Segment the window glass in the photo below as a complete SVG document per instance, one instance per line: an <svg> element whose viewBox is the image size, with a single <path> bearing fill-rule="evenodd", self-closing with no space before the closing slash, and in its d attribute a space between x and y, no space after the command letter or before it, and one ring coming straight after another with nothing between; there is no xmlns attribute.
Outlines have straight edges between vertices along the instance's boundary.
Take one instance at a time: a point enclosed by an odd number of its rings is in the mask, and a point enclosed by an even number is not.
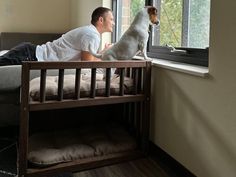
<svg viewBox="0 0 236 177"><path fill-rule="evenodd" d="M204 48L209 47L209 40L210 12L210 0L191 0L190 3L190 7L189 24L190 22L189 29L189 35L188 46L194 48Z"/></svg>
<svg viewBox="0 0 236 177"><path fill-rule="evenodd" d="M210 4L210 0L154 0L153 4L158 7L159 11L160 21L160 26L157 28L153 28L153 32L152 37L153 35L152 45L157 46L161 46L170 45L176 47L202 48L209 47L209 30Z"/></svg>
<svg viewBox="0 0 236 177"><path fill-rule="evenodd" d="M175 46L181 46L182 26L182 22L181 24L182 18L182 6L183 8L182 0L173 0L175 1L167 0L163 0L161 1L157 1L155 2L156 6L161 7L159 11L160 25L158 28L154 27L153 32L153 39L152 44L155 45L165 45L167 44Z"/></svg>
<svg viewBox="0 0 236 177"><path fill-rule="evenodd" d="M117 16L116 21L116 38L118 41L122 35L129 27L138 11L145 6L145 0L119 0L117 1L117 5L116 16Z"/></svg>

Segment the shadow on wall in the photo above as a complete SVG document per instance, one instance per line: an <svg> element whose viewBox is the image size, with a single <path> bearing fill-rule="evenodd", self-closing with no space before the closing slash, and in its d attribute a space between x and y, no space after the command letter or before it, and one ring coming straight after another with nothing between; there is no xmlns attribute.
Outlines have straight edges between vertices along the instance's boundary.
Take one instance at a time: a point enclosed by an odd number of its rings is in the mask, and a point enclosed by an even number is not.
<svg viewBox="0 0 236 177"><path fill-rule="evenodd" d="M224 138L214 126L214 122L212 123L203 113L200 108L186 93L181 87L182 86L166 72L162 70L156 70L155 74L152 75L152 97L151 111L152 115L151 124L151 138L156 141L155 143L165 150L188 169L198 176L219 177L225 176L227 171L228 175L236 174L236 170L234 164L236 157L235 150Z"/></svg>

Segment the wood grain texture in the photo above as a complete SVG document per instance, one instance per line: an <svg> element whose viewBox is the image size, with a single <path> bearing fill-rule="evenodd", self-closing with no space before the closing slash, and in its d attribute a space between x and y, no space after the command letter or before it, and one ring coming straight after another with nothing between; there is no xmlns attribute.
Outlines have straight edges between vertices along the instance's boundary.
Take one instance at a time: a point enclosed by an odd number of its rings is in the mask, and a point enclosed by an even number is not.
<svg viewBox="0 0 236 177"><path fill-rule="evenodd" d="M73 177L170 177L157 163L150 158L140 158L142 159L135 160L128 162L118 164L99 168L91 170L79 172L73 174Z"/></svg>

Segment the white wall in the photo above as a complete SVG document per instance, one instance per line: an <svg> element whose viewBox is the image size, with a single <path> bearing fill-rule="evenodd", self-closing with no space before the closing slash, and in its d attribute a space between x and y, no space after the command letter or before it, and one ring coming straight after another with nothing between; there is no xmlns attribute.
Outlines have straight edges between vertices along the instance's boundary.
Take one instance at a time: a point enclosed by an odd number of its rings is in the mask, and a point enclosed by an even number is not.
<svg viewBox="0 0 236 177"><path fill-rule="evenodd" d="M0 32L62 32L66 31L70 29L70 0L0 0Z"/></svg>
<svg viewBox="0 0 236 177"><path fill-rule="evenodd" d="M91 0L85 0L87 1L81 0L71 0L71 28L76 28L76 27L90 24L91 19L91 15L94 9L100 6L102 6L110 8L111 6L111 1L109 0L95 0L97 1ZM111 37L110 33L105 33L103 34L102 35L102 44L101 42L102 49L105 44L106 43L110 43L111 39Z"/></svg>
<svg viewBox="0 0 236 177"><path fill-rule="evenodd" d="M91 0L85 0L87 1L81 0L71 0L71 15L72 13L71 20L71 26L72 28L76 28L76 27L90 24L91 16L93 10L97 7L102 6L102 0L95 0L97 1Z"/></svg>
<svg viewBox="0 0 236 177"><path fill-rule="evenodd" d="M236 1L231 0L221 1L216 1L212 0L211 16L210 47L210 76L207 78L202 78L195 76L159 68L153 66L152 91L152 109L151 140L155 143L199 177L235 177L236 175L236 76L236 51L235 47L236 35L236 16L235 12L236 6Z"/></svg>
<svg viewBox="0 0 236 177"><path fill-rule="evenodd" d="M85 0L87 1L81 0L0 0L0 32L32 32L51 33L55 32L62 33L74 28L81 26L90 24L91 17L92 11L96 8L100 6L111 7L111 0ZM109 33L104 33L102 36L102 47L107 42L111 42L111 38Z"/></svg>

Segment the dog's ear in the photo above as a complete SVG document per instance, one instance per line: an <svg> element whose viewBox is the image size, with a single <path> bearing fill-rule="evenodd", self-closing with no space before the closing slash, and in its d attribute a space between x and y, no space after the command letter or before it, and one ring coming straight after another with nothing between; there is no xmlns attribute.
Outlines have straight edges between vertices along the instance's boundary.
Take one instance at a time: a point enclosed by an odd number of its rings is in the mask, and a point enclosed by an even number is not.
<svg viewBox="0 0 236 177"><path fill-rule="evenodd" d="M149 15L157 15L157 8L156 8L152 6L147 6L147 10Z"/></svg>
<svg viewBox="0 0 236 177"><path fill-rule="evenodd" d="M157 13L157 8L156 8L152 6L148 6L147 9L147 11L149 15L151 23L154 24L158 25L159 23L158 17L156 16L158 16Z"/></svg>

